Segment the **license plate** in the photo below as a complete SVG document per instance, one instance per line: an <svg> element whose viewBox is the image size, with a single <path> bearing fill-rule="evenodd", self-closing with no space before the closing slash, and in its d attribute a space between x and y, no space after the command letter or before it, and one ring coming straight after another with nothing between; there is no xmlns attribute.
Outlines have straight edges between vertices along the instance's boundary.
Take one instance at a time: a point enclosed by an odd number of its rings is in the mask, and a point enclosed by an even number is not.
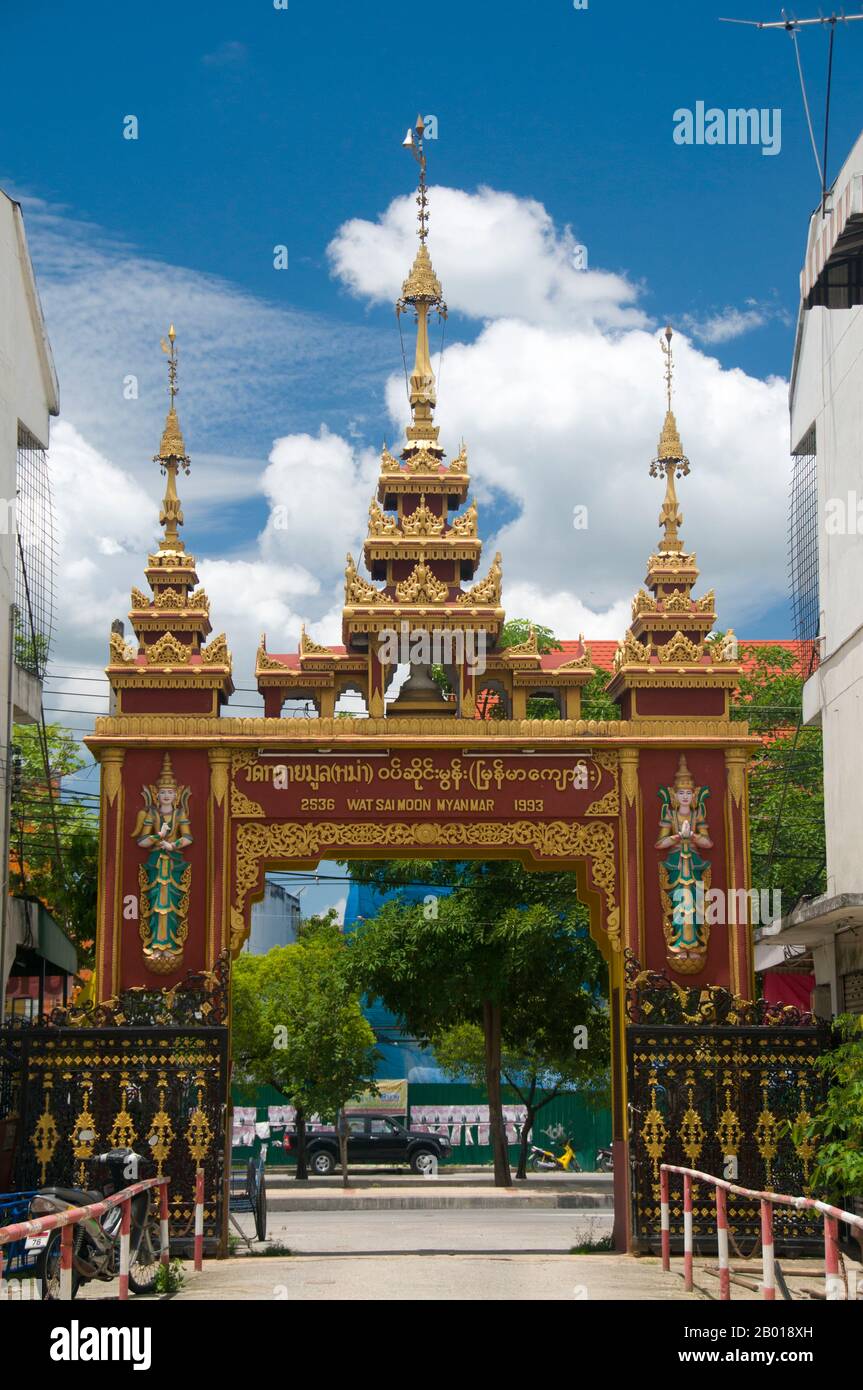
<svg viewBox="0 0 863 1390"><path fill-rule="evenodd" d="M49 1233L28 1237L25 1244L25 1250L28 1251L40 1250L46 1246L50 1238Z"/></svg>

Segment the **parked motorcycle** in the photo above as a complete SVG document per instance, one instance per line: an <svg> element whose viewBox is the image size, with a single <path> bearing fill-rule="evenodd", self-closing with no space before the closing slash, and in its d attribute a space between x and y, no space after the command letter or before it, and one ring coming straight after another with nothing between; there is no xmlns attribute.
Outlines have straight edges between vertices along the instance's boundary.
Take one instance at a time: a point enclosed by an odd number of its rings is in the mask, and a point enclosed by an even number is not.
<svg viewBox="0 0 863 1390"><path fill-rule="evenodd" d="M562 1155L557 1155L552 1151L542 1149L536 1146L532 1146L528 1158L528 1164L533 1171L548 1171L557 1170L578 1172L582 1171L578 1162L571 1140L567 1138Z"/></svg>
<svg viewBox="0 0 863 1390"><path fill-rule="evenodd" d="M601 1148L597 1150L595 1162L596 1171L601 1172L613 1172L613 1150L610 1148Z"/></svg>
<svg viewBox="0 0 863 1390"><path fill-rule="evenodd" d="M41 1189L31 1199L28 1216L33 1219L98 1202L149 1175L141 1171L141 1165L151 1163L128 1147L109 1151L88 1160L94 1171L94 1189L54 1186ZM120 1269L120 1231L122 1220L122 1204L117 1204L102 1215L79 1222L72 1227L73 1266L72 1271L72 1298L81 1284L95 1280L107 1282L118 1276ZM158 1214L152 1202L153 1189L148 1189L131 1199L129 1257L129 1288L136 1293L149 1293L154 1289L160 1261L160 1230ZM57 1300L60 1294L61 1229L56 1229L26 1239L26 1253L37 1254L35 1274L41 1283L42 1299Z"/></svg>

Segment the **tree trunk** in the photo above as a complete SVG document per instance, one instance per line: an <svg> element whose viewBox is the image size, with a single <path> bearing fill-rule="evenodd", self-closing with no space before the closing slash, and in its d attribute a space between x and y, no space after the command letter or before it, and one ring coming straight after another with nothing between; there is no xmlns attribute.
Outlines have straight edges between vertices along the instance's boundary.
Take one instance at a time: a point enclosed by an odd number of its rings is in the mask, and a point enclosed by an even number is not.
<svg viewBox="0 0 863 1390"><path fill-rule="evenodd" d="M516 1175L517 1180L525 1180L527 1176L527 1160L528 1146L532 1132L534 1121L534 1109L528 1105L524 1124L521 1133L518 1165Z"/></svg>
<svg viewBox="0 0 863 1390"><path fill-rule="evenodd" d="M343 1187L349 1187L348 1154L348 1135L346 1131L339 1133L339 1145L340 1161L342 1172Z"/></svg>
<svg viewBox="0 0 863 1390"><path fill-rule="evenodd" d="M306 1120L304 1111L302 1107L296 1107L296 1142L297 1146L295 1180L308 1180L308 1176L306 1152Z"/></svg>
<svg viewBox="0 0 863 1390"><path fill-rule="evenodd" d="M501 1091L501 1006L487 999L483 1004L483 1025L485 1045L485 1060L486 1082L489 1101L490 1130L493 1150L495 1187L510 1187L512 1183L503 1117Z"/></svg>

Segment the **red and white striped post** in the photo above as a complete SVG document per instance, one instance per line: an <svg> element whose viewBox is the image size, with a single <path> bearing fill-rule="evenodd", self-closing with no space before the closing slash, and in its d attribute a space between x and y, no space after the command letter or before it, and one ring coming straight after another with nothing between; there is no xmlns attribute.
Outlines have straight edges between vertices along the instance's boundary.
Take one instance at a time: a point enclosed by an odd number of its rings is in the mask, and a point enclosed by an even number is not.
<svg viewBox="0 0 863 1390"><path fill-rule="evenodd" d="M121 1207L120 1246L119 1298L122 1302L128 1300L129 1292L130 1238L131 1224L131 1199L124 1200Z"/></svg>
<svg viewBox="0 0 863 1390"><path fill-rule="evenodd" d="M160 1188L160 1261L162 1265L168 1265L170 1261L169 1214L167 1185L163 1184Z"/></svg>
<svg viewBox="0 0 863 1390"><path fill-rule="evenodd" d="M0 1244L0 1301L8 1300L8 1292L7 1283L4 1279L4 1263L3 1248Z"/></svg>
<svg viewBox="0 0 863 1390"><path fill-rule="evenodd" d="M684 1291L692 1291L693 1287L693 1224L692 1201L692 1180L688 1173L684 1175L683 1207L684 1215Z"/></svg>
<svg viewBox="0 0 863 1390"><path fill-rule="evenodd" d="M727 1201L727 1194L724 1188L718 1185L715 1189L718 1257L720 1292L720 1301L730 1301L729 1239L728 1234Z"/></svg>
<svg viewBox="0 0 863 1390"><path fill-rule="evenodd" d="M763 1269L763 1300L775 1300L775 1272L773 1226L773 1207L770 1200L762 1198L760 1202L761 1216L762 1249Z"/></svg>
<svg viewBox="0 0 863 1390"><path fill-rule="evenodd" d="M61 1233L60 1278L60 1301L71 1301L72 1297L73 1240L73 1228L70 1224L63 1226Z"/></svg>
<svg viewBox="0 0 863 1390"><path fill-rule="evenodd" d="M199 1167L196 1171L196 1180L194 1236L194 1267L197 1272L202 1271L203 1263L204 1206L204 1170Z"/></svg>
<svg viewBox="0 0 863 1390"><path fill-rule="evenodd" d="M670 1272L671 1267L670 1256L670 1212L669 1189L669 1172L663 1168L660 1173L660 1206L662 1267L664 1271Z"/></svg>
<svg viewBox="0 0 863 1390"><path fill-rule="evenodd" d="M838 1230L838 1223L836 1218L825 1213L824 1218L825 1276L825 1294L827 1300L845 1300L845 1286L839 1271Z"/></svg>

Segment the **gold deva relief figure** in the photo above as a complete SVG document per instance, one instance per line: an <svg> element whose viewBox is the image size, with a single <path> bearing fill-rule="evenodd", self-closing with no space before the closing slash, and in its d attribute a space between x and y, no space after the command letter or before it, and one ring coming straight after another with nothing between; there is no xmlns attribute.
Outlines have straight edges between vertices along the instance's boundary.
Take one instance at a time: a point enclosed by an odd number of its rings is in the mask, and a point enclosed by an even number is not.
<svg viewBox="0 0 863 1390"><path fill-rule="evenodd" d="M680 974L697 974L705 964L709 935L704 908L706 892L710 886L711 866L697 851L712 848L706 816L706 800L710 793L708 787L696 787L686 763L685 755L681 755L673 786L658 789L662 805L659 836L655 848L671 851L659 868L668 964Z"/></svg>
<svg viewBox="0 0 863 1390"><path fill-rule="evenodd" d="M145 863L139 867L140 902L140 932L146 966L155 973L166 974L178 968L182 961L184 943L187 935L191 865L186 864L182 852L192 841L189 817L190 787L178 786L172 771L170 756L166 752L157 784L141 788L145 806L139 813L133 835L140 847L151 851Z"/></svg>

